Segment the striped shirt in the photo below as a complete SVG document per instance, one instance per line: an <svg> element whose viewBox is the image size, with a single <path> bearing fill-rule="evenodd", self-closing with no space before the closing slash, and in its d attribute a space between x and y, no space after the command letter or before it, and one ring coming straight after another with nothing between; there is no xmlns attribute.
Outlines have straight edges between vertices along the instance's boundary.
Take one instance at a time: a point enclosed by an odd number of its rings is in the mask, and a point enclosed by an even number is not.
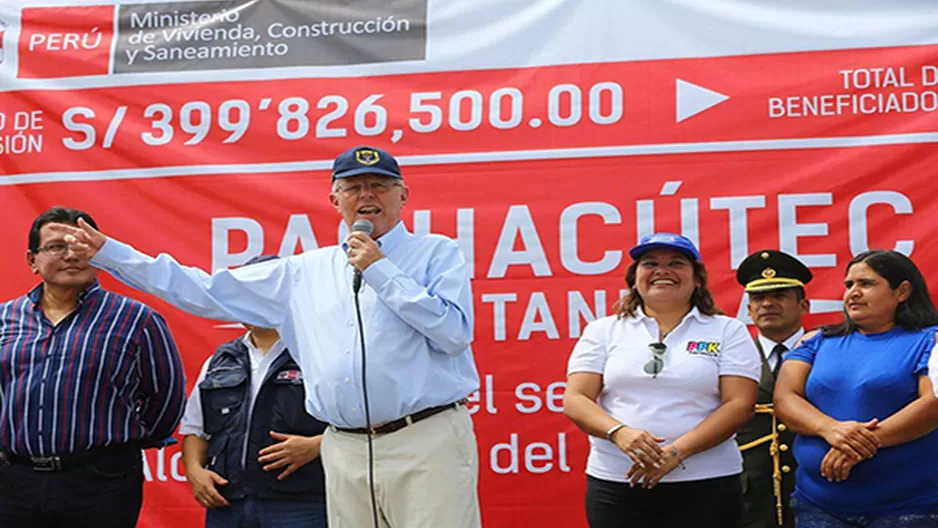
<svg viewBox="0 0 938 528"><path fill-rule="evenodd" d="M40 308L41 284L22 297L0 304L0 449L22 455L61 455L130 442L156 443L171 436L183 412L185 401L184 372L177 347L163 318L146 305L123 296L106 291L96 282L81 293L75 310L54 326Z"/></svg>

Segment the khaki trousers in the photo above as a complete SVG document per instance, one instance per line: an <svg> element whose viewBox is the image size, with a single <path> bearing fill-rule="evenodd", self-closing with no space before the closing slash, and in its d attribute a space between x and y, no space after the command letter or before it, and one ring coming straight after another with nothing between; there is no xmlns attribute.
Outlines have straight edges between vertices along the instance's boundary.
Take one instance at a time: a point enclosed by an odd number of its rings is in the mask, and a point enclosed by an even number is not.
<svg viewBox="0 0 938 528"><path fill-rule="evenodd" d="M481 522L477 491L478 473L478 457L476 440L470 415L464 406L445 411L392 433L374 437L374 476L379 528L481 528ZM324 436L321 453L326 476L328 524L330 528L371 528L373 524L368 477L367 435L341 432L329 427Z"/></svg>

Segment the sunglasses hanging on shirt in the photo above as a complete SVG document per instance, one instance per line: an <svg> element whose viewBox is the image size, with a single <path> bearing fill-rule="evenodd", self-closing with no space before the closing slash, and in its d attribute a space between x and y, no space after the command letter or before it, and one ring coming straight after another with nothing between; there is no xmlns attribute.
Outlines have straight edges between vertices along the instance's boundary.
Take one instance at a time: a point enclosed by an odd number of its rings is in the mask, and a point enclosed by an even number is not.
<svg viewBox="0 0 938 528"><path fill-rule="evenodd" d="M646 374L651 375L654 379L663 369L665 364L664 361L664 356L667 351L667 345L661 341L650 343L648 346L654 356L645 363L643 369Z"/></svg>

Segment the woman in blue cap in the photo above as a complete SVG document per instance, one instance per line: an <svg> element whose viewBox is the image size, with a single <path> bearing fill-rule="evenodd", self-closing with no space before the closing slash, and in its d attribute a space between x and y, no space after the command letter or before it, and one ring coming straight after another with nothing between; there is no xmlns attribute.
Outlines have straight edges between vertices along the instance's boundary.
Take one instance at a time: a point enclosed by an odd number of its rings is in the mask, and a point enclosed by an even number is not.
<svg viewBox="0 0 938 528"><path fill-rule="evenodd" d="M707 526L730 528L739 526L743 502L739 476L743 460L733 437L737 429L749 420L753 412L761 366L756 348L744 324L720 313L707 286L707 274L695 244L685 237L664 232L644 237L629 253L633 260L626 272L627 295L617 303L615 315L599 319L587 325L570 358L564 407L566 416L590 436L591 449L587 466L586 512L591 528Z"/></svg>
<svg viewBox="0 0 938 528"><path fill-rule="evenodd" d="M805 336L800 346L788 354L779 375L775 392L776 413L797 435L793 450L799 465L792 502L797 527L809 528L867 527L872 528L921 528L938 526L938 405L928 373L929 356L934 345L938 316L922 274L909 258L895 251L875 250L859 254L848 263L844 283L844 321Z"/></svg>

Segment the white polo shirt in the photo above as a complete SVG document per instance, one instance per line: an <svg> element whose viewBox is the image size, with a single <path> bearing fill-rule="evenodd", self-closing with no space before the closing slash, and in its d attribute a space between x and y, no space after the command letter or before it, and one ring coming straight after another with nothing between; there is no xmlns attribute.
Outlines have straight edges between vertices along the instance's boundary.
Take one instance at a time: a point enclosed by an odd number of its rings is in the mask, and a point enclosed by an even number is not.
<svg viewBox="0 0 938 528"><path fill-rule="evenodd" d="M655 378L644 372L643 365L654 356L647 345L658 341L659 329L656 321L640 311L633 317L622 319L610 316L595 320L586 326L570 357L567 373L588 372L603 374L603 387L597 403L610 415L625 424L665 438L669 444L696 426L722 405L719 384L719 376L740 376L760 381L761 360L754 342L743 322L724 316L704 316L694 307L664 340L667 347L663 369ZM662 482L691 481L738 474L742 471L742 456L733 437L723 443L684 460L685 469L677 468L663 478ZM605 439L590 436L591 448L586 473L602 480L623 482L632 462L615 444Z"/></svg>

